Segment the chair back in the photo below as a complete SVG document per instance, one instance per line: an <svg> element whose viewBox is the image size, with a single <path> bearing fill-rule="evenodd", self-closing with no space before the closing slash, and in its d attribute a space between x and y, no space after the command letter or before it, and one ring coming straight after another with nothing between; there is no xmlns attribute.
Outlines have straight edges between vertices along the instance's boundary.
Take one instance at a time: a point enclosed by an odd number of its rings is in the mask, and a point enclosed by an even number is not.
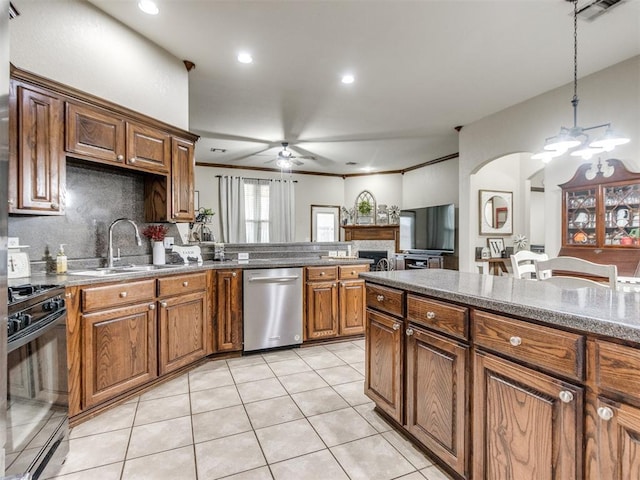
<svg viewBox="0 0 640 480"><path fill-rule="evenodd" d="M578 258L572 257L559 257L546 260L535 262L536 275L539 280L550 280L554 283L571 288L578 288L586 286L600 286L609 287L615 290L617 287L617 266L599 264ZM593 278L602 279L602 282L594 281Z"/></svg>
<svg viewBox="0 0 640 480"><path fill-rule="evenodd" d="M543 253L536 253L526 250L522 250L510 256L513 275L516 278L526 278L530 279L535 272L535 261L548 260L548 255Z"/></svg>

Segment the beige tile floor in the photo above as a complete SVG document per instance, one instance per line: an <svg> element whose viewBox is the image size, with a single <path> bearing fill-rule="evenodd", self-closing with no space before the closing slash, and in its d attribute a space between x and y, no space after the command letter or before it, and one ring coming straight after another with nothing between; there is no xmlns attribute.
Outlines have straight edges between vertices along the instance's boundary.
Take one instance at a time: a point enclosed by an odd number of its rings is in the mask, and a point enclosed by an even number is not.
<svg viewBox="0 0 640 480"><path fill-rule="evenodd" d="M72 429L69 436L69 452L66 459L55 458L42 477L69 480L135 480L139 479L168 480L208 480L224 478L230 480L348 480L441 480L449 478L373 411L373 403L363 394L364 340L359 340L312 347L249 355L241 358L212 361Z"/></svg>

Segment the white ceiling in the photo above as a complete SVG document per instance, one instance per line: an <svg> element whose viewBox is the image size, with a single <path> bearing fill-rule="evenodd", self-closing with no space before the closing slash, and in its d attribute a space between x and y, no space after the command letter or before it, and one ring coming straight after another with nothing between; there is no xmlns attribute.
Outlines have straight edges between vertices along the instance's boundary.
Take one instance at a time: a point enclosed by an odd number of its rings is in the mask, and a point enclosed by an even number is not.
<svg viewBox="0 0 640 480"><path fill-rule="evenodd" d="M178 57L195 62L196 68L190 72L190 130L202 136L196 147L196 161L241 166L272 167L281 141L289 141L295 154L315 156L295 170L345 174L362 172L365 166L377 171L401 169L457 152L458 142L454 126L467 124L573 80L573 5L565 0L342 0L324 1L302 0L279 1L155 0L161 12L156 16L145 15L137 7L137 0L90 0L93 4ZM640 0L627 0L592 22L578 21L580 77L640 54ZM244 49L254 56L254 64L238 64L236 54ZM340 84L340 76L349 71L357 78L353 85ZM210 153L211 148L227 149L226 153ZM571 109L569 97L565 108Z"/></svg>

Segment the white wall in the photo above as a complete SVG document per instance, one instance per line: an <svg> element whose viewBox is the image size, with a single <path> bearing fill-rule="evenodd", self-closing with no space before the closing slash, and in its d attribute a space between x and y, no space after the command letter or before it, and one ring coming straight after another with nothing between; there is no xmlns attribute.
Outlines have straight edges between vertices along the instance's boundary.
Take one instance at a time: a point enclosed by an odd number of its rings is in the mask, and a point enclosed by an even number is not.
<svg viewBox="0 0 640 480"><path fill-rule="evenodd" d="M458 185L458 158L454 158L446 161L422 168L410 171L403 175L401 208L417 208L426 206L439 205L451 203L458 205L459 190Z"/></svg>
<svg viewBox="0 0 640 480"><path fill-rule="evenodd" d="M377 205L385 204L389 207L393 205L401 206L402 199L403 177L401 174L376 174L364 176L348 177L344 180L344 201L347 208L354 207L357 196L364 190L368 190L375 198Z"/></svg>
<svg viewBox="0 0 640 480"><path fill-rule="evenodd" d="M15 66L108 100L183 129L188 129L189 122L188 75L182 61L176 58L85 1L77 0L12 0L21 15L10 22L10 59Z"/></svg>
<svg viewBox="0 0 640 480"><path fill-rule="evenodd" d="M344 205L344 181L342 177L294 174L290 176L297 182L295 189L296 203L295 242L310 241L311 231L311 224L310 205L331 205L340 206ZM251 178L268 179L281 178L279 172L272 172L236 169L230 169L196 166L195 179L195 188L199 193L200 206L211 208L217 213L214 218L213 233L220 240L219 214L219 187L217 175L223 175L242 176ZM284 176L289 178L288 174Z"/></svg>
<svg viewBox="0 0 640 480"><path fill-rule="evenodd" d="M545 138L556 134L561 125L572 125L572 109L570 103L572 95L572 85L567 85L516 105L466 126L460 132L459 182L460 186L460 271L474 271L474 243L476 239L474 231L477 227L477 185L471 186L471 174L486 162L511 153L520 152L534 152L541 149ZM640 171L640 55L579 80L579 93L581 100L579 108L578 123L584 127L609 122L632 139L631 143L617 148L613 156L623 161L630 170ZM561 192L557 185L569 180L584 161L573 157L565 156L554 160L545 167L545 246L549 255L556 255L561 245Z"/></svg>

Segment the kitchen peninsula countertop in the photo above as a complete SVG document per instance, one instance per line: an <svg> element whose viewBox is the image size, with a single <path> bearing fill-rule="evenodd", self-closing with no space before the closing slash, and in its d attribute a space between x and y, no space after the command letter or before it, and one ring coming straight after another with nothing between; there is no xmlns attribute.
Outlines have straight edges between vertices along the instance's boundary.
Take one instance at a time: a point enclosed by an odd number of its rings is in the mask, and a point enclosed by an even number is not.
<svg viewBox="0 0 640 480"><path fill-rule="evenodd" d="M186 265L175 264L170 268L162 268L157 270L143 271L129 271L104 276L82 275L33 273L31 277L13 279L9 280L9 286L31 283L36 284L56 284L64 286L91 285L150 277L156 277L197 272L215 269L253 269L322 266L371 264L372 260L365 258L345 258L291 257L289 258L258 258L246 260L206 261L201 265L193 263Z"/></svg>
<svg viewBox="0 0 640 480"><path fill-rule="evenodd" d="M536 321L547 324L629 341L640 342L640 293L614 291L603 288L564 289L545 282L436 269L360 273L360 277L370 282L428 296Z"/></svg>

